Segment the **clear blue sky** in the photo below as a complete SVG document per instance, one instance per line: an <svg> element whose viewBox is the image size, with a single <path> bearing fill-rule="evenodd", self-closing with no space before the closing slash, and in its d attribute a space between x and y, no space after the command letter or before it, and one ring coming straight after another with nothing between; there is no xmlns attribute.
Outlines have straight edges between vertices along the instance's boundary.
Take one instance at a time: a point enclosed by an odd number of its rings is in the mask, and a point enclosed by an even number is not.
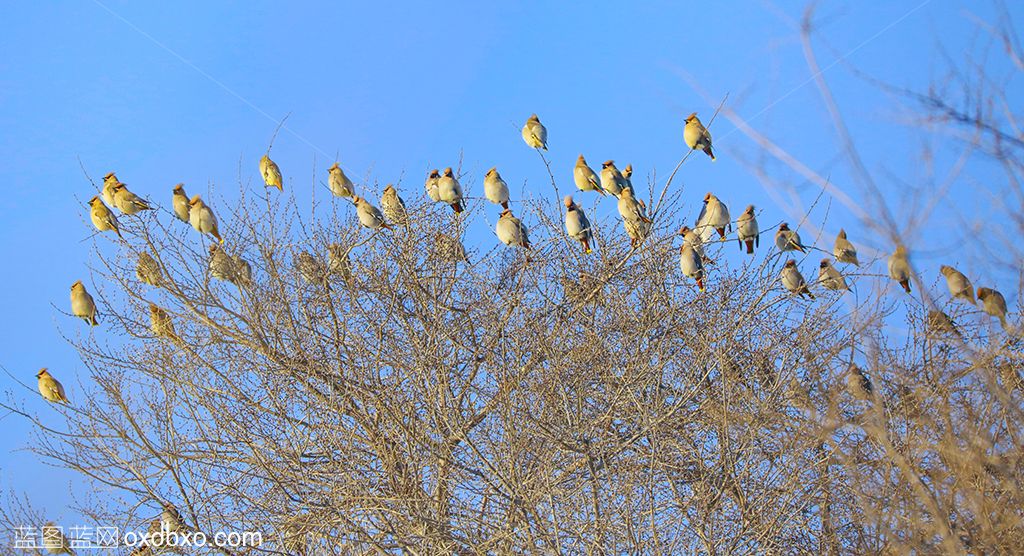
<svg viewBox="0 0 1024 556"><path fill-rule="evenodd" d="M83 0L62 2L18 2L7 6L0 60L0 151L8 180L0 204L5 216L0 234L10 264L3 277L4 333L0 335L0 364L30 386L37 368L46 366L65 383L72 401L84 394L79 380L89 377L59 333L84 334L82 323L60 314L68 308L68 285L80 278L90 283L87 267L92 232L83 202L93 195L78 160L95 180L112 169L138 193L167 206L171 185L184 181L189 192L204 192L210 182L230 196L242 161L243 177L262 190L256 167L279 118L292 113L272 152L286 175L286 188L307 200L314 156L321 171L337 153L355 181L395 182L404 171L402 194L408 199L420 194L427 169L456 164L461 149L477 196L485 169L497 165L515 193L545 194L551 189L537 156L521 142L518 127L536 111L549 129L551 157L564 191L571 189L570 168L581 151L595 167L608 158L636 167L635 183L654 169L664 178L683 154L682 119L693 110L708 118L715 109L686 83L679 71L691 74L715 98L729 93L732 106L791 152L842 185L847 173L835 160L838 149L804 60L791 18L799 18L803 2L749 2L555 3L545 2L363 3L146 3ZM820 44L823 67L849 52L846 62L893 83L923 89L943 66L935 50L939 40L957 57L978 33L965 16L995 17L988 3L913 0L886 2L824 2L820 10L828 45ZM898 114L892 101L838 64L826 73L872 170L885 170L914 184L924 177L914 133L885 121ZM697 205L703 192L713 188L738 214L748 202L764 207L764 223L789 218L732 154L752 154L751 144L723 118L712 127L720 160L713 165L702 157L688 162L681 176ZM29 432L23 419L8 414L0 441L0 488L29 489L56 520L67 515L68 485L80 484L65 471L42 469L57 480L44 484L33 454L23 451ZM4 390L57 427L56 412L4 375ZM852 215L834 203L828 229L857 228ZM972 207L967 185L957 185L946 206ZM936 169L948 168L956 149L936 153ZM490 234L498 210L487 206L484 234ZM1002 287L1016 312L1015 283ZM817 190L803 186L804 203L810 203ZM985 181L985 168L977 168L970 178Z"/></svg>

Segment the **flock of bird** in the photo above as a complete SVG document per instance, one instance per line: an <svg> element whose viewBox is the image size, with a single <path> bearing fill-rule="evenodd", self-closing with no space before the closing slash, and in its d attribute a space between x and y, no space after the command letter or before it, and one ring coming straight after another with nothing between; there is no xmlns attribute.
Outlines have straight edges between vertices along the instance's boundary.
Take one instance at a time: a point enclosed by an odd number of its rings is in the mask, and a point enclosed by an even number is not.
<svg viewBox="0 0 1024 556"><path fill-rule="evenodd" d="M632 165L619 172L613 160L604 161L600 174L592 170L581 153L572 172L577 190L616 198L618 210L633 247L643 243L653 224L643 201L635 198L631 181ZM199 233L211 236L217 241L209 246L211 276L238 284L251 281L251 265L239 256L231 257L220 246L224 244L213 210L197 195L187 196L181 183L172 188L173 215L190 225ZM703 246L717 237L723 242L734 223L725 204L709 191L694 227L681 227L680 269L683 275L696 281L698 288L704 292L705 266L709 261ZM356 193L356 185L348 178L337 162L329 168L328 185L333 195L352 199L361 225L374 230L408 222L405 204L393 185L386 186L378 208ZM91 222L99 232L111 231L121 236L120 226L111 206L126 216L154 208L149 202L129 190L112 172L105 175L101 193L89 200ZM509 207L509 188L494 166L484 176L484 193L487 200L503 207L494 232L505 245L530 249L529 230ZM431 201L448 204L457 215L465 209L464 193L451 167L429 172L424 188ZM564 198L566 234L581 243L584 253L592 253L593 228L585 213L570 195ZM759 244L760 232L753 205L748 205L735 222L737 242L750 255ZM714 161L711 135L694 113L686 117L683 138L690 150L700 150ZM96 304L80 280L71 285L71 312L93 326L98 324ZM912 272L906 248L899 244L888 260L888 275L910 294ZM975 292L984 312L998 319L1008 332L1006 298L993 288L981 287ZM787 291L798 296L815 297L794 259L785 262L778 279ZM945 264L940 268L952 296L976 304L974 286L963 273ZM844 291L850 289L844 276L827 257L819 263L818 285L829 290ZM782 222L774 234L775 246L782 252L808 252L797 231ZM531 148L547 150L547 129L533 113L522 128L522 138ZM68 403L63 386L44 368L37 374L39 390L46 401ZM158 336L178 342L170 316L163 309L150 302L151 331ZM857 249L840 229L832 252L837 263L859 266ZM160 278L159 264L146 252L140 255L136 275L143 282L158 286ZM283 177L278 165L265 155L259 160L259 169L266 186L283 190ZM936 310L929 313L929 325L953 330L952 320L946 314ZM345 266L332 244L330 267Z"/></svg>

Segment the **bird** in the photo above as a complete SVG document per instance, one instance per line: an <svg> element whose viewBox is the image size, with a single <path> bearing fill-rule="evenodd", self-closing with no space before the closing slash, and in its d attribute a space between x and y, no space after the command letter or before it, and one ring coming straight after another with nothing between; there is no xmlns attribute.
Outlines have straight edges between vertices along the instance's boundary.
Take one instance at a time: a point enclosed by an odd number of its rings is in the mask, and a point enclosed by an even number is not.
<svg viewBox="0 0 1024 556"><path fill-rule="evenodd" d="M704 278L704 269L701 255L691 243L684 238L684 242L680 249L680 269L684 276L695 279L700 292L705 291Z"/></svg>
<svg viewBox="0 0 1024 556"><path fill-rule="evenodd" d="M382 195L380 203L381 209L386 219L397 224L405 224L408 220L408 216L404 202L398 194L396 189L393 184L388 184L385 188Z"/></svg>
<svg viewBox="0 0 1024 556"><path fill-rule="evenodd" d="M532 148L539 149L548 150L547 145L547 131L536 114L532 114L528 119L522 129L522 136L527 145Z"/></svg>
<svg viewBox="0 0 1024 556"><path fill-rule="evenodd" d="M129 215L133 215L144 210L153 210L153 207L146 201L127 189L127 186L123 183L119 183L113 188L114 200L114 206L123 213Z"/></svg>
<svg viewBox="0 0 1024 556"><path fill-rule="evenodd" d="M327 272L323 264L315 257L307 251L302 251L297 256L295 260L295 266L304 281L311 284L324 284Z"/></svg>
<svg viewBox="0 0 1024 556"><path fill-rule="evenodd" d="M775 243L779 250L784 252L796 250L802 253L806 252L805 246L803 245L798 233L790 229L787 223L784 222L780 224L775 236Z"/></svg>
<svg viewBox="0 0 1024 556"><path fill-rule="evenodd" d="M633 172L633 168L631 164L627 164L627 166L621 171L624 183L624 187L628 187L628 188L632 189L631 176Z"/></svg>
<svg viewBox="0 0 1024 556"><path fill-rule="evenodd" d="M684 224L679 231L678 234L683 237L685 242L690 245L695 252L700 256L702 261L705 265L709 264L713 264L713 262L706 254L704 249L703 242L699 235L691 228Z"/></svg>
<svg viewBox="0 0 1024 556"><path fill-rule="evenodd" d="M783 285L790 292L802 296L806 295L812 300L816 298L810 291L803 276L797 268L795 260L790 259L785 264L780 274L780 278Z"/></svg>
<svg viewBox="0 0 1024 556"><path fill-rule="evenodd" d="M160 518L161 526L163 530L173 533L185 531L188 529L179 511L171 504L167 502L162 502L162 510Z"/></svg>
<svg viewBox="0 0 1024 556"><path fill-rule="evenodd" d="M712 150L712 142L710 133L699 120L695 112L686 117L684 131L684 141L691 150L700 149L711 158L712 161L717 160Z"/></svg>
<svg viewBox="0 0 1024 556"><path fill-rule="evenodd" d="M613 160L607 160L602 165L601 176L601 188L606 192L618 197L625 185L625 180L620 172L616 167Z"/></svg>
<svg viewBox="0 0 1024 556"><path fill-rule="evenodd" d="M158 262L148 251L140 251L138 257L135 271L137 279L143 283L154 286L160 286L162 281L162 273Z"/></svg>
<svg viewBox="0 0 1024 556"><path fill-rule="evenodd" d="M334 162L332 166L328 168L329 174L328 182L329 188L333 195L340 197L353 197L355 194L355 188L353 182L345 175L338 162Z"/></svg>
<svg viewBox="0 0 1024 556"><path fill-rule="evenodd" d="M464 209L462 189L457 179L454 175L451 167L447 167L438 181L437 191L439 200L450 205L456 214L461 213Z"/></svg>
<svg viewBox="0 0 1024 556"><path fill-rule="evenodd" d="M819 266L819 282L824 288L839 291L845 291L849 289L844 276L832 265L830 259L824 257Z"/></svg>
<svg viewBox="0 0 1024 556"><path fill-rule="evenodd" d="M177 344L180 340L176 333L173 322L169 314L164 310L150 301L149 305L150 317L150 331L157 337L166 338Z"/></svg>
<svg viewBox="0 0 1024 556"><path fill-rule="evenodd" d="M216 279L228 281L234 281L236 274L235 260L222 248L217 244L210 244L208 250L210 258L208 267L212 277Z"/></svg>
<svg viewBox="0 0 1024 556"><path fill-rule="evenodd" d="M358 218L362 226L371 229L389 228L390 227L387 223L381 211L363 198L358 196L353 196L353 201L356 205Z"/></svg>
<svg viewBox="0 0 1024 556"><path fill-rule="evenodd" d="M189 222L190 208L189 199L185 192L183 183L179 183L174 186L172 196L172 205L175 216L180 220L187 223Z"/></svg>
<svg viewBox="0 0 1024 556"><path fill-rule="evenodd" d="M713 231L717 231L721 239L725 240L727 227L731 228L731 218L727 206L714 195L708 191L703 200L704 204L697 220L696 227L703 241L706 242L711 239Z"/></svg>
<svg viewBox="0 0 1024 556"><path fill-rule="evenodd" d="M41 541L42 548L45 548L48 553L53 555L66 554L73 556L76 554L69 541L60 528L51 522L47 522L41 529L42 536Z"/></svg>
<svg viewBox="0 0 1024 556"><path fill-rule="evenodd" d="M67 404L70 403L66 395L62 384L49 373L46 367L40 369L36 376L38 380L38 388L43 398L50 402Z"/></svg>
<svg viewBox="0 0 1024 556"><path fill-rule="evenodd" d="M606 193L601 184L600 178L588 165L583 155L580 153L573 171L574 182L577 188L581 191L596 191L601 195L605 197Z"/></svg>
<svg viewBox="0 0 1024 556"><path fill-rule="evenodd" d="M624 221L624 226L628 235L631 240L631 247L635 247L644 241L651 231L652 224L647 213L647 209L646 205L642 199L637 199L637 203L639 208L639 213L642 218L634 221Z"/></svg>
<svg viewBox="0 0 1024 556"><path fill-rule="evenodd" d="M844 229L840 229L834 244L833 254L837 262L847 263L859 266L857 251L851 242L847 239L847 235Z"/></svg>
<svg viewBox="0 0 1024 556"><path fill-rule="evenodd" d="M468 261L468 257L462 242L455 238L444 233L438 232L435 237L433 256L440 260L448 262L453 262Z"/></svg>
<svg viewBox="0 0 1024 556"><path fill-rule="evenodd" d="M87 291L81 280L78 280L71 285L70 290L70 295L72 314L85 320L90 326L94 326L98 325L97 312L96 306L92 297Z"/></svg>
<svg viewBox="0 0 1024 556"><path fill-rule="evenodd" d="M332 243L328 247L328 272L333 275L340 276L346 281L350 281L353 276L351 262L348 253L342 244Z"/></svg>
<svg viewBox="0 0 1024 556"><path fill-rule="evenodd" d="M1009 326L1007 320L1007 305L1004 296L997 290L985 287L980 287L977 291L977 296L982 302L984 312L991 316L998 318L1003 329L1009 331Z"/></svg>
<svg viewBox="0 0 1024 556"><path fill-rule="evenodd" d="M114 172L109 172L104 177L104 182L101 191L102 198L108 206L114 206L115 204L114 190L117 185L121 183L116 176Z"/></svg>
<svg viewBox="0 0 1024 556"><path fill-rule="evenodd" d="M438 194L438 182L440 178L439 170L435 169L428 174L428 177L425 182L425 190L433 202L437 202L440 201Z"/></svg>
<svg viewBox="0 0 1024 556"><path fill-rule="evenodd" d="M898 245L893 254L888 261L888 270L890 277L898 282L908 294L912 292L910 283L911 273L906 247L902 245Z"/></svg>
<svg viewBox="0 0 1024 556"><path fill-rule="evenodd" d="M648 224L652 221L644 214L645 212L633 195L632 189L628 188L623 188L619 196L618 205L618 210L624 222L628 226L639 226L643 224Z"/></svg>
<svg viewBox="0 0 1024 556"><path fill-rule="evenodd" d="M847 377L847 389L854 398L865 401L869 400L873 395L873 386L867 375L856 365L851 365Z"/></svg>
<svg viewBox="0 0 1024 556"><path fill-rule="evenodd" d="M190 203L189 221L192 227L201 233L213 235L222 245L225 240L219 235L217 220L212 210L202 200L199 194L192 196Z"/></svg>
<svg viewBox="0 0 1024 556"><path fill-rule="evenodd" d="M496 168L492 167L486 174L484 180L484 189L485 197L491 202L495 204L501 205L504 209L508 209L509 191L507 184L501 177Z"/></svg>
<svg viewBox="0 0 1024 556"><path fill-rule="evenodd" d="M946 265L941 265L939 269L941 274L945 277L947 284L949 290L954 299L959 298L969 301L972 305L976 304L974 289L969 279L963 274L953 267Z"/></svg>
<svg viewBox="0 0 1024 556"><path fill-rule="evenodd" d="M737 221L737 235L741 250L746 244L746 254L753 254L755 246L759 248L759 229L755 214L755 209L754 205L748 205Z"/></svg>
<svg viewBox="0 0 1024 556"><path fill-rule="evenodd" d="M503 243L508 246L518 246L526 249L530 249L530 245L527 227L522 223L520 219L515 217L510 209L505 209L501 214L496 225L496 234Z"/></svg>
<svg viewBox="0 0 1024 556"><path fill-rule="evenodd" d="M113 213L104 203L99 196L94 196L89 200L90 210L90 218L95 228L101 232L110 230L114 231L119 237L123 239L119 227L118 221Z"/></svg>
<svg viewBox="0 0 1024 556"><path fill-rule="evenodd" d="M279 191L283 191L283 180L281 172L277 164L269 158L269 154L264 154L259 161L259 167L261 175L267 187L277 187Z"/></svg>
<svg viewBox="0 0 1024 556"><path fill-rule="evenodd" d="M244 286L250 284L252 279L252 272L251 265L240 254L232 257L233 267L233 277L229 280L237 286Z"/></svg>
<svg viewBox="0 0 1024 556"><path fill-rule="evenodd" d="M942 332L953 333L959 336L960 332L956 327L954 321L943 311L935 309L928 312L927 322L928 324L928 328L934 332Z"/></svg>
<svg viewBox="0 0 1024 556"><path fill-rule="evenodd" d="M593 239L593 235L590 223L581 207L574 202L571 194L564 197L564 203L567 210L565 217L565 226L568 236L582 243L585 254L590 254L592 251L590 243Z"/></svg>

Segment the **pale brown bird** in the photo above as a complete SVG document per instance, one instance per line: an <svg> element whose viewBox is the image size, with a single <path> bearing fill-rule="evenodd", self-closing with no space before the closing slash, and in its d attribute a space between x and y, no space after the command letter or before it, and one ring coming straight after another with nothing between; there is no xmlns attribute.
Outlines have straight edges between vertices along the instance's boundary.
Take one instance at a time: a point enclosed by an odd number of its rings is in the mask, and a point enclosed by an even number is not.
<svg viewBox="0 0 1024 556"><path fill-rule="evenodd" d="M345 174L337 161L329 169L329 188L333 195L340 197L353 197L355 194L355 187L353 183Z"/></svg>
<svg viewBox="0 0 1024 556"><path fill-rule="evenodd" d="M699 291L703 292L705 290L704 281L704 270L702 257L696 250L694 245L684 239L684 242L680 250L680 270L686 276L694 279L698 285Z"/></svg>
<svg viewBox="0 0 1024 556"><path fill-rule="evenodd" d="M109 172L104 177L104 182L101 191L102 198L107 205L112 207L115 205L114 188L121 183L116 176L114 172Z"/></svg>
<svg viewBox="0 0 1024 556"><path fill-rule="evenodd" d="M791 251L795 250L805 254L806 250L797 232L789 228L788 223L784 222L780 224L775 236L775 243L780 251Z"/></svg>
<svg viewBox="0 0 1024 556"><path fill-rule="evenodd" d="M189 222L190 210L189 199L185 191L182 183L179 183L174 186L172 194L172 205L175 216L180 220L187 223Z"/></svg>
<svg viewBox="0 0 1024 556"><path fill-rule="evenodd" d="M138 256L135 272L138 280L143 283L154 286L160 286L162 281L162 273L158 262L149 252L141 251Z"/></svg>
<svg viewBox="0 0 1024 556"><path fill-rule="evenodd" d="M190 201L190 206L189 221L192 227L203 234L210 234L223 244L225 240L219 235L217 220L211 208L202 201L201 197L197 194L192 197Z"/></svg>
<svg viewBox="0 0 1024 556"><path fill-rule="evenodd" d="M613 160L607 160L602 164L602 168L600 176L601 180L601 188L606 192L618 197L621 193L626 184L625 178L622 176L621 172L617 169Z"/></svg>
<svg viewBox="0 0 1024 556"><path fill-rule="evenodd" d="M833 254L837 261L854 265L859 266L857 251L851 242L847 239L847 235L844 229L840 229L834 244Z"/></svg>
<svg viewBox="0 0 1024 556"><path fill-rule="evenodd" d="M642 199L637 199L638 212L642 218L631 221L629 220L624 220L624 226L627 234L630 238L632 248L642 243L648 236L653 226L653 224L648 214L646 205Z"/></svg>
<svg viewBox="0 0 1024 556"><path fill-rule="evenodd" d="M438 181L437 188L437 192L439 200L451 206L455 213L460 213L464 210L463 197L463 193L460 184L455 176L451 167L447 167Z"/></svg>
<svg viewBox="0 0 1024 556"><path fill-rule="evenodd" d="M41 529L42 536L41 541L42 546L48 553L53 555L66 554L74 556L76 553L72 547L70 542L63 533L61 528L55 525L51 522L47 522Z"/></svg>
<svg viewBox="0 0 1024 556"><path fill-rule="evenodd" d="M168 339L175 343L180 342L180 338L176 334L173 321L168 313L150 301L149 305L150 317L150 330L155 336Z"/></svg>
<svg viewBox="0 0 1024 556"><path fill-rule="evenodd" d="M58 381L49 373L46 367L40 369L36 376L38 380L38 389L42 396L48 401L56 403L70 403L66 396L62 384Z"/></svg>
<svg viewBox="0 0 1024 556"><path fill-rule="evenodd" d="M434 248L432 254L436 259L447 262L456 262L468 261L468 257L464 246L460 240L440 232L435 235Z"/></svg>
<svg viewBox="0 0 1024 556"><path fill-rule="evenodd" d="M1007 320L1007 305L1004 296L997 290L985 287L980 287L977 291L977 297L982 301L984 312L999 319L1001 325L1004 330L1009 331L1010 329Z"/></svg>
<svg viewBox="0 0 1024 556"><path fill-rule="evenodd" d="M384 190L381 199L381 209L386 219L397 224L405 224L408 220L405 204L398 194L396 189L392 184L388 184Z"/></svg>
<svg viewBox="0 0 1024 556"><path fill-rule="evenodd" d="M208 251L210 256L209 265L210 275L216 279L228 281L233 281L236 275L234 259L222 248L217 244L210 244Z"/></svg>
<svg viewBox="0 0 1024 556"><path fill-rule="evenodd" d="M898 245L895 251L888 261L888 270L890 277L898 282L904 289L907 293L911 293L911 287L910 283L911 275L911 269L909 263L907 251L903 245Z"/></svg>
<svg viewBox="0 0 1024 556"><path fill-rule="evenodd" d="M153 210L153 208L148 202L127 189L127 187L124 183L120 183L115 186L113 191L114 197L114 206L123 213L128 215L132 215L145 210Z"/></svg>
<svg viewBox="0 0 1024 556"><path fill-rule="evenodd" d="M94 326L98 325L97 313L96 306L92 297L87 291L81 280L78 280L71 285L70 294L72 314L85 320L90 326Z"/></svg>
<svg viewBox="0 0 1024 556"><path fill-rule="evenodd" d="M485 197L491 202L495 204L501 205L503 209L508 209L509 191L507 184L501 177L496 168L492 167L486 174L484 180L484 187Z"/></svg>
<svg viewBox="0 0 1024 556"><path fill-rule="evenodd" d="M845 291L849 289L844 276L832 265L830 259L826 258L821 261L819 268L819 282L824 288L839 291Z"/></svg>
<svg viewBox="0 0 1024 556"><path fill-rule="evenodd" d="M269 158L268 154L264 154L259 161L259 169L267 187L277 187L279 191L283 191L283 180L281 172L277 164Z"/></svg>
<svg viewBox="0 0 1024 556"><path fill-rule="evenodd" d="M599 176L587 164L584 156L580 153L573 171L574 182L577 188L581 191L596 191L602 196L607 195L603 188Z"/></svg>
<svg viewBox="0 0 1024 556"><path fill-rule="evenodd" d="M440 201L438 194L438 184L440 177L440 173L437 169L433 169L429 174L425 182L425 190L432 201L436 202Z"/></svg>
<svg viewBox="0 0 1024 556"><path fill-rule="evenodd" d="M700 149L714 161L716 158L712 150L712 144L711 135L697 117L696 113L692 113L685 119L686 123L684 129L684 141L691 150L696 149Z"/></svg>
<svg viewBox="0 0 1024 556"><path fill-rule="evenodd" d="M696 222L696 228L701 236L703 242L708 242L713 236L713 232L717 232L723 241L726 236L726 232L727 228L731 228L731 217L727 207L723 202L710 192L707 192L703 200L703 206Z"/></svg>
<svg viewBox="0 0 1024 556"><path fill-rule="evenodd" d="M941 265L939 269L941 274L945 277L949 291L954 298L961 298L971 303L972 305L976 303L974 295L974 289L969 279L963 274L953 267L946 265Z"/></svg>
<svg viewBox="0 0 1024 556"><path fill-rule="evenodd" d="M90 218L96 229L101 232L110 230L115 231L116 234L123 239L119 227L118 222L112 211L103 203L99 196L94 196L89 200L90 210Z"/></svg>
<svg viewBox="0 0 1024 556"><path fill-rule="evenodd" d="M944 312L940 310L930 310L928 313L927 323L929 329L933 332L955 333L958 337L960 333L956 327L954 321Z"/></svg>
<svg viewBox="0 0 1024 556"><path fill-rule="evenodd" d="M237 286L244 286L250 284L252 280L252 272L251 265L240 254L233 257L232 258L234 265L234 276L231 281Z"/></svg>
<svg viewBox="0 0 1024 556"><path fill-rule="evenodd" d="M624 187L632 189L631 177L633 172L633 168L631 164L627 164L625 168L621 171L624 182Z"/></svg>
<svg viewBox="0 0 1024 556"><path fill-rule="evenodd" d="M853 397L860 400L867 401L871 399L874 393L873 386L869 378L860 368L855 365L851 365L847 377L847 386L848 390Z"/></svg>
<svg viewBox="0 0 1024 556"><path fill-rule="evenodd" d="M593 238L591 225L584 212L580 206L573 201L572 196L565 196L564 201L567 211L565 217L565 227L569 237L578 241L582 244L585 253L589 255L592 251L590 245Z"/></svg>
<svg viewBox="0 0 1024 556"><path fill-rule="evenodd" d="M334 275L342 277L347 282L351 282L353 278L352 267L349 255L343 245L336 243L331 243L328 247L328 272Z"/></svg>
<svg viewBox="0 0 1024 556"><path fill-rule="evenodd" d="M797 268L795 260L790 259L785 263L784 267L780 273L780 279L785 288L790 292L802 296L806 295L812 300L816 298L810 291L804 278Z"/></svg>
<svg viewBox="0 0 1024 556"><path fill-rule="evenodd" d="M683 237L685 242L699 255L704 265L712 264L715 262L706 255L702 239L699 234L698 234L688 226L684 224L679 231L678 234Z"/></svg>
<svg viewBox="0 0 1024 556"><path fill-rule="evenodd" d="M363 198L358 196L354 196L353 201L356 206L358 219L362 226L371 229L390 228L385 219L382 212Z"/></svg>
<svg viewBox="0 0 1024 556"><path fill-rule="evenodd" d="M496 225L496 234L505 245L512 246L519 246L530 250L530 244L527 227L519 219L515 217L510 209L505 209L501 214Z"/></svg>
<svg viewBox="0 0 1024 556"><path fill-rule="evenodd" d="M755 214L755 207L749 204L737 220L737 235L741 250L746 244L746 254L753 254L755 246L759 247L759 228Z"/></svg>
<svg viewBox="0 0 1024 556"><path fill-rule="evenodd" d="M522 129L522 135L523 139L531 148L547 150L547 131L536 114L532 114L528 119Z"/></svg>

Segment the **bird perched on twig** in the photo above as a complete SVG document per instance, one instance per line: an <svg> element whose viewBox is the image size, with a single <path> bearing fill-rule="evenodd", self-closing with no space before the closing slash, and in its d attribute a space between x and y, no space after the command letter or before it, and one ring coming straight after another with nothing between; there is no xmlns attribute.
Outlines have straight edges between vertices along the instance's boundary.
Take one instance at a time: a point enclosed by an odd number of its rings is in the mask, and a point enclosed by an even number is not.
<svg viewBox="0 0 1024 556"><path fill-rule="evenodd" d="M839 291L848 291L849 287L846 282L845 278L831 263L830 259L824 257L819 266L819 282L824 288Z"/></svg>
<svg viewBox="0 0 1024 556"><path fill-rule="evenodd" d="M357 215L361 225L366 228L373 229L387 228L391 227L387 223L381 211L363 198L356 195L352 198L357 210Z"/></svg>
<svg viewBox="0 0 1024 556"><path fill-rule="evenodd" d="M381 199L381 209L386 219L397 224L404 225L408 220L408 216L404 202L398 194L396 189L393 184L388 184L384 190Z"/></svg>
<svg viewBox="0 0 1024 556"><path fill-rule="evenodd" d="M99 196L94 196L89 200L90 210L90 218L95 228L101 232L110 230L114 231L119 237L123 239L120 231L118 222L112 211L103 203Z"/></svg>
<svg viewBox="0 0 1024 556"><path fill-rule="evenodd" d="M277 187L279 191L283 191L283 180L281 172L277 164L269 158L269 154L264 154L259 161L259 169L262 177L267 187Z"/></svg>
<svg viewBox="0 0 1024 556"><path fill-rule="evenodd" d="M780 273L780 279L784 287L790 292L802 296L806 295L812 300L816 298L810 291L803 276L797 268L795 260L790 259L785 263L784 267Z"/></svg>
<svg viewBox="0 0 1024 556"><path fill-rule="evenodd" d="M737 221L738 242L741 249L746 245L746 254L753 254L755 246L759 247L759 227L756 218L754 205L748 205Z"/></svg>
<svg viewBox="0 0 1024 556"><path fill-rule="evenodd" d="M775 244L780 251L798 251L805 254L806 249L801 240L799 234L795 231L790 229L788 223L784 222L780 224L775 236Z"/></svg>
<svg viewBox="0 0 1024 556"><path fill-rule="evenodd" d="M592 251L590 243L593 239L591 225L584 212L580 206L574 202L572 196L567 196L563 199L567 210L565 217L565 226L568 236L582 243L585 254L590 254Z"/></svg>
<svg viewBox="0 0 1024 556"><path fill-rule="evenodd" d="M600 176L601 184L601 188L606 192L618 197L621 193L626 184L626 182L620 171L616 167L613 160L607 160L602 164L602 168Z"/></svg>
<svg viewBox="0 0 1024 556"><path fill-rule="evenodd" d="M117 185L121 183L114 172L109 172L104 177L104 182L101 191L102 198L107 205L113 207L115 204L114 190Z"/></svg>
<svg viewBox="0 0 1024 556"><path fill-rule="evenodd" d="M532 114L525 123L522 129L522 136L527 145L532 148L539 149L548 150L547 145L547 131L536 114Z"/></svg>
<svg viewBox="0 0 1024 556"><path fill-rule="evenodd" d="M168 339L175 343L181 342L175 331L173 321L168 313L150 301L149 305L150 317L150 330L156 337Z"/></svg>
<svg viewBox="0 0 1024 556"><path fill-rule="evenodd" d="M180 220L187 223L189 222L190 208L189 199L184 189L183 183L177 183L172 190L172 206L175 216Z"/></svg>
<svg viewBox="0 0 1024 556"><path fill-rule="evenodd" d="M90 326L94 326L98 325L97 312L96 306L92 297L87 291L81 280L78 280L71 285L70 290L70 295L72 314L85 320Z"/></svg>
<svg viewBox="0 0 1024 556"><path fill-rule="evenodd" d="M580 153L573 171L574 182L577 188L581 191L596 191L602 196L607 195L601 184L600 178L588 165L583 155Z"/></svg>
<svg viewBox="0 0 1024 556"><path fill-rule="evenodd" d="M847 239L847 235L844 229L840 229L834 244L833 254L837 261L854 265L859 267L859 262L857 256L857 251L851 242Z"/></svg>
<svg viewBox="0 0 1024 556"><path fill-rule="evenodd" d="M198 194L191 197L190 204L189 221L192 227L202 234L210 234L223 244L225 240L219 235L217 220L212 210L202 200Z"/></svg>
<svg viewBox="0 0 1024 556"><path fill-rule="evenodd" d="M38 380L38 389L42 396L48 401L56 403L70 403L65 394L62 384L49 373L46 367L40 369L36 376Z"/></svg>
<svg viewBox="0 0 1024 556"><path fill-rule="evenodd" d="M911 271L906 248L902 245L898 245L888 261L888 270L890 277L898 282L907 293L911 293L911 284L910 286Z"/></svg>
<svg viewBox="0 0 1024 556"><path fill-rule="evenodd" d="M873 395L873 386L867 375L856 365L851 365L847 377L847 389L854 398L865 401L869 400Z"/></svg>
<svg viewBox="0 0 1024 556"><path fill-rule="evenodd" d="M726 229L731 227L731 218L727 206L714 195L708 191L703 200L703 206L696 223L696 228L697 232L701 237L702 241L707 242L713 237L713 232L717 232L723 241L726 236Z"/></svg>
<svg viewBox="0 0 1024 556"><path fill-rule="evenodd" d="M438 195L438 184L440 177L440 173L436 168L429 173L425 183L425 190L432 201L435 202L441 201Z"/></svg>
<svg viewBox="0 0 1024 556"><path fill-rule="evenodd" d="M451 167L447 167L438 181L437 190L439 200L450 205L456 214L461 213L464 209L462 189L457 179L454 175Z"/></svg>
<svg viewBox="0 0 1024 556"><path fill-rule="evenodd" d="M684 242L680 249L680 269L683 275L695 280L701 292L705 291L704 280L704 268L701 255L691 243L684 237Z"/></svg>
<svg viewBox="0 0 1024 556"><path fill-rule="evenodd" d="M162 281L162 273L159 264L149 252L141 251L138 256L135 272L138 280L143 283L154 286L160 286Z"/></svg>
<svg viewBox="0 0 1024 556"><path fill-rule="evenodd" d="M505 209L501 214L496 225L496 234L501 241L506 245L511 246L519 246L530 250L530 245L527 227L522 223L520 219L515 217L510 209Z"/></svg>
<svg viewBox="0 0 1024 556"><path fill-rule="evenodd" d="M980 287L977 291L977 297L982 301L984 312L999 319L1001 325L1004 330L1011 331L1006 318L1007 314L1007 305L1004 296L997 290L985 287Z"/></svg>
<svg viewBox="0 0 1024 556"><path fill-rule="evenodd" d="M691 150L700 149L711 158L712 161L717 160L712 150L712 144L711 135L698 118L695 111L687 117L684 129L684 141Z"/></svg>
<svg viewBox="0 0 1024 556"><path fill-rule="evenodd" d="M941 274L945 277L947 284L949 290L954 299L959 298L969 301L972 305L976 304L974 289L969 279L963 274L953 267L946 265L941 265L939 269Z"/></svg>
<svg viewBox="0 0 1024 556"><path fill-rule="evenodd" d="M484 180L484 187L485 197L491 202L495 204L501 205L504 209L508 209L509 191L507 184L501 177L496 168L492 167L486 174Z"/></svg>
<svg viewBox="0 0 1024 556"><path fill-rule="evenodd" d="M928 312L927 320L928 328L933 332L937 332L952 333L960 337L960 332L956 327L954 322L945 312L936 309Z"/></svg>
<svg viewBox="0 0 1024 556"><path fill-rule="evenodd" d="M113 188L114 202L115 207L123 213L129 215L133 215L144 210L153 210L153 207L146 201L132 192L128 190L126 184L119 183Z"/></svg>
<svg viewBox="0 0 1024 556"><path fill-rule="evenodd" d="M355 188L353 183L345 174L338 162L334 162L332 166L328 168L329 174L328 184L330 190L334 196L343 197L353 197L355 194Z"/></svg>

